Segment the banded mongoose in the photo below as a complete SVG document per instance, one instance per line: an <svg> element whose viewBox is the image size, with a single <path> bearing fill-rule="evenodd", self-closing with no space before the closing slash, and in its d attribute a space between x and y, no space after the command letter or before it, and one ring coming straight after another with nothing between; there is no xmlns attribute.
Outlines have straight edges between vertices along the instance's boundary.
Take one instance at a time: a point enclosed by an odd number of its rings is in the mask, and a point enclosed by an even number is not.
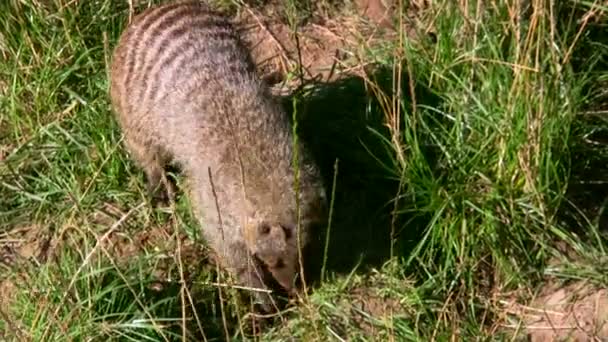
<svg viewBox="0 0 608 342"><path fill-rule="evenodd" d="M310 238L309 227L324 221L326 197L319 170L305 147L300 143L294 146L290 121L281 107L271 96L267 86L256 73L252 57L228 18L195 1L179 1L150 8L135 17L122 34L112 57L110 89L110 97L124 136L125 145L131 156L145 172L148 189L152 195L164 194L171 197L172 190L164 175L164 167L171 162L178 164L185 174L193 208L203 230L203 234L224 267L235 276L241 285L268 290L264 276L264 269L286 290L292 291L299 268L298 246L306 246ZM273 298L263 292L256 292L256 298L264 310L269 310Z"/></svg>

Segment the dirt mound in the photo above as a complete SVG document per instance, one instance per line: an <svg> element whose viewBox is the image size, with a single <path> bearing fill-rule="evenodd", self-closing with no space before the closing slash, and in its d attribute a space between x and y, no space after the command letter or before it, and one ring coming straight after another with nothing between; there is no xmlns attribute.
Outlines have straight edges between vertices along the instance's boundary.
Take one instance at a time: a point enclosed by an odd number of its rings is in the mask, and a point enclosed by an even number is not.
<svg viewBox="0 0 608 342"><path fill-rule="evenodd" d="M538 297L527 305L508 305L508 311L516 316L520 322L507 327L524 331L528 341L534 342L549 341L608 341L608 289L599 289L582 281L565 286L551 285L543 289Z"/></svg>
<svg viewBox="0 0 608 342"><path fill-rule="evenodd" d="M354 324L371 336L376 336L377 324L380 322L389 321L396 316L404 316L408 314L404 305L396 298L381 295L378 290L374 290L368 287L360 287L352 290L348 300L341 303L347 308L353 319Z"/></svg>
<svg viewBox="0 0 608 342"><path fill-rule="evenodd" d="M3 267L9 267L20 261L34 259L41 261L46 260L53 248L52 247L53 242L51 238L52 234L47 227L36 224L30 224L28 225L18 226L5 232L0 232L0 264Z"/></svg>
<svg viewBox="0 0 608 342"><path fill-rule="evenodd" d="M292 79L294 74L302 73L300 81L332 81L342 77L354 75L360 76L376 62L368 52L388 42L393 41L398 32L396 13L394 1L366 0L358 0L353 8L349 8L331 17L316 16L315 20L298 27L296 31L275 14L267 13L269 9L261 10L245 7L234 20L252 51L252 55L260 71L270 83L282 83L291 89L298 80ZM425 15L426 4L422 1L417 1L422 4L413 4L408 8L406 16L402 22L404 30L409 38L416 39L417 28L421 27L419 18Z"/></svg>
<svg viewBox="0 0 608 342"><path fill-rule="evenodd" d="M33 224L16 226L8 231L0 232L0 319L4 319L9 324L10 320L6 318L7 312L4 311L14 299L17 289L15 281L15 270L25 263L30 262L44 262L52 252L54 248L52 238L52 233L48 228L41 225Z"/></svg>
<svg viewBox="0 0 608 342"><path fill-rule="evenodd" d="M332 66L340 68L342 57L339 50L345 48L346 44L345 39L339 34L334 32L330 27L313 24L307 25L299 29L297 42L289 26L276 19L263 18L252 11L247 11L242 13L238 19L244 38L249 45L254 59L261 73L272 83L278 83L289 78L289 74L297 68L300 60L303 76L307 79L332 79Z"/></svg>

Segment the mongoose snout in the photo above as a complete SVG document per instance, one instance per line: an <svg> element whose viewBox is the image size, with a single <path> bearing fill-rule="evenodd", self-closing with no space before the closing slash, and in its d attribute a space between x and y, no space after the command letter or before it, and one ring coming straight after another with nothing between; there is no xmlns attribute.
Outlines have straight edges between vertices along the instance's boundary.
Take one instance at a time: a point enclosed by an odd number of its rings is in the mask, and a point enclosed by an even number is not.
<svg viewBox="0 0 608 342"><path fill-rule="evenodd" d="M293 290L293 276L297 271L299 265L298 260L296 234L296 228L293 226L288 226L280 224L271 224L267 222L262 222L258 227L257 232L252 229L250 234L246 238L251 248L253 255L260 259L264 263L275 279L282 287L288 291Z"/></svg>
<svg viewBox="0 0 608 342"><path fill-rule="evenodd" d="M204 236L223 266L234 275L241 284L250 287L268 289L262 274L264 267L283 288L292 290L299 268L300 250L310 242L310 225L323 220L326 203L325 192L318 168L302 143L294 144L292 128L284 111L270 95L266 85L257 74L249 52L228 18L195 1L182 1L149 8L135 17L122 34L113 54L111 69L110 97L124 136L125 147L138 166L144 170L149 191L154 197L171 195L173 191L165 176L165 167L169 162L179 165L185 177L193 210L200 223ZM258 291L255 296L267 309L273 299Z"/></svg>

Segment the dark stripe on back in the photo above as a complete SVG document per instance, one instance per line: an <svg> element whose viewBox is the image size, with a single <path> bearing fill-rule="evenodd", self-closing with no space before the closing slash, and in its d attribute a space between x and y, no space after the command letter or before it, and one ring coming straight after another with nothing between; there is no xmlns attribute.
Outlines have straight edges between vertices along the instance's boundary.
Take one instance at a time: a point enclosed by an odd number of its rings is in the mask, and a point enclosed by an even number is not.
<svg viewBox="0 0 608 342"><path fill-rule="evenodd" d="M132 51L132 56L129 62L132 63L128 71L127 87L132 87L133 79L137 77L141 72L142 64L149 58L151 53L155 53L149 47L156 39L155 35L159 33L158 28L168 21L172 20L176 17L181 17L192 10L192 4L177 3L179 4L170 5L158 8L158 12L153 11L149 14L149 18L143 17L139 25L134 25L132 38L128 43L128 49Z"/></svg>
<svg viewBox="0 0 608 342"><path fill-rule="evenodd" d="M167 88L174 84L176 91L186 95L186 100L202 90L210 80L226 82L228 94L236 91L239 83L253 76L255 66L248 51L242 42L229 18L211 10L202 4L191 2L185 3L181 2L154 8L136 18L129 29L124 40L126 78L123 83L123 95L131 106L140 106L145 102L171 95L172 89ZM213 98L222 94L209 94L207 89L205 97ZM215 92L222 92L222 86ZM170 73L161 73L167 69Z"/></svg>
<svg viewBox="0 0 608 342"><path fill-rule="evenodd" d="M125 86L129 88L133 77L137 59L141 55L140 50L142 41L142 37L151 25L160 17L168 11L170 11L182 5L183 4L176 3L149 9L137 16L127 29L126 36L124 42L126 50L124 62L127 64Z"/></svg>
<svg viewBox="0 0 608 342"><path fill-rule="evenodd" d="M145 64L142 68L146 75L159 59L164 60L164 58L159 58L165 55L166 49L170 47L173 50L184 45L190 44L195 45L200 42L197 40L210 39L217 37L228 39L229 38L234 39L235 37L230 26L221 18L205 16L199 17L192 17L192 21L188 21L184 20L178 23L176 23L166 31L159 34L160 41L156 40L149 45L147 50L153 50L155 59L145 59ZM171 45L170 43L178 41L180 45ZM221 27L224 30L217 30Z"/></svg>
<svg viewBox="0 0 608 342"><path fill-rule="evenodd" d="M159 94L154 94L161 85L166 85L171 82L176 83L175 78L182 78L186 80L193 78L208 78L216 80L227 81L234 79L233 76L241 76L251 73L252 69L250 64L246 62L242 53L234 48L234 46L228 46L226 50L221 55L212 51L202 51L192 50L184 51L184 55L180 55L174 60L168 61L164 68L171 67L171 76L167 79L161 80L159 73L153 75L154 79L146 93L145 99L148 100L152 98L157 101ZM221 58L207 58L211 55L221 56ZM213 39L208 43L213 44Z"/></svg>
<svg viewBox="0 0 608 342"><path fill-rule="evenodd" d="M177 84L181 91L186 92L188 96L192 93L199 91L209 91L204 85L211 80L217 81L219 78L222 82L232 80L236 76L242 77L248 74L247 66L243 64L241 59L232 60L227 63L223 63L220 68L215 62L205 59L199 59L194 64L187 61L181 61L175 68L174 75L177 77L187 75L183 82L175 82L175 79L168 80L163 85L159 82L152 84L150 90L146 95L146 99L156 101L164 97L165 94L156 93L161 85L166 86L170 83ZM220 87L218 89L226 89L230 87Z"/></svg>
<svg viewBox="0 0 608 342"><path fill-rule="evenodd" d="M196 60L204 59L213 62L215 55L221 55L231 51L213 51L215 46L222 45L217 43L228 43L229 50L234 50L233 47L236 40L235 33L225 19L216 17L203 16L192 22L183 22L180 26L171 28L170 32L165 34L156 50L157 54L154 59L147 60L147 64L142 72L142 78L141 83L147 90L139 94L138 100L143 101L149 99L150 93L156 91L160 77L160 73L165 69L170 67L179 61L175 71L176 73L185 66L183 65L189 64ZM172 42L178 42L175 44L169 44ZM147 82L151 78L153 82Z"/></svg>

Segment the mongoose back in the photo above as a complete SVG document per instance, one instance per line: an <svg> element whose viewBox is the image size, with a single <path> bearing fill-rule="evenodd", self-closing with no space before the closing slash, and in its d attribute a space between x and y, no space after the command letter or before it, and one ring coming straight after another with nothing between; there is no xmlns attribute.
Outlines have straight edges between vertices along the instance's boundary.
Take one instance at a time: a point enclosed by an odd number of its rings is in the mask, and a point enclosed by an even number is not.
<svg viewBox="0 0 608 342"><path fill-rule="evenodd" d="M242 285L268 290L264 274L270 274L285 290L292 291L299 266L299 246L306 246L309 240L309 226L323 221L326 204L325 193L317 166L301 144L294 146L290 122L284 111L271 97L267 87L257 74L251 57L228 18L195 1L166 4L150 8L135 17L122 34L113 55L111 70L110 97L124 136L125 145L131 156L145 172L149 190L153 195L173 193L170 184L165 181L164 168L168 162L178 163L185 174L194 211L201 224L204 236L217 255L220 263L233 274ZM270 310L272 297L263 292L257 292L256 297L264 310ZM295 154L299 163L293 163Z"/></svg>

